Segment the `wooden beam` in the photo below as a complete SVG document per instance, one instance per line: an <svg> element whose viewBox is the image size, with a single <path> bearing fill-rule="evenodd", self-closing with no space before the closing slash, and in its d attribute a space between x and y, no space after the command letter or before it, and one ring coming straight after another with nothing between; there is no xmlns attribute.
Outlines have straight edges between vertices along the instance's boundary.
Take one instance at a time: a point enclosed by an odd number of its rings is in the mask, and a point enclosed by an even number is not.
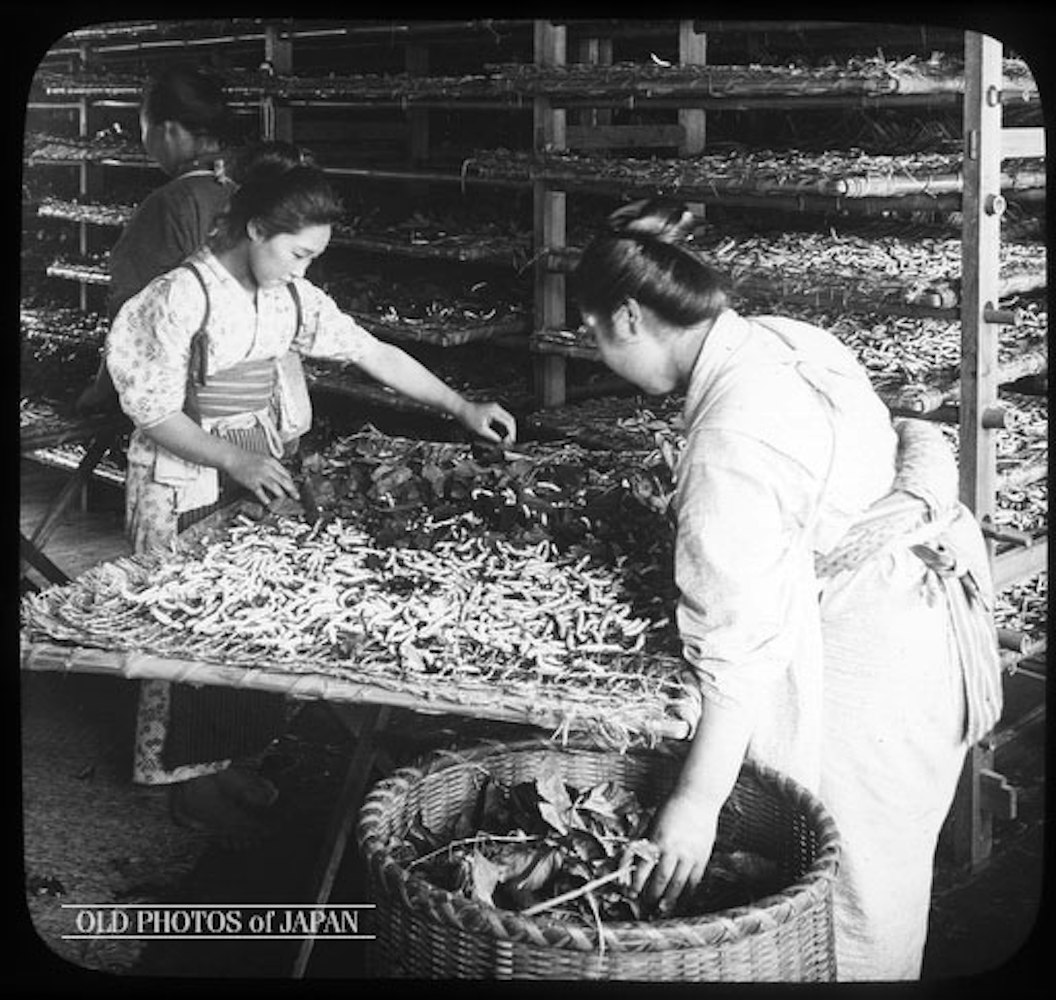
<svg viewBox="0 0 1056 1000"><path fill-rule="evenodd" d="M695 31L693 19L679 21L679 65L705 65L707 61L707 35ZM706 139L706 112L701 109L682 109L678 111L679 122L685 131L686 135L679 155L695 155L704 151Z"/></svg>
<svg viewBox="0 0 1056 1000"><path fill-rule="evenodd" d="M309 891L309 903L324 905L328 902L368 785L377 762L376 736L386 726L390 712L389 706L373 705L351 707L331 705L340 718L345 713L358 717L354 728L358 736L317 857ZM303 939L297 951L292 972L293 978L304 978L316 939L310 936Z"/></svg>
<svg viewBox="0 0 1056 1000"><path fill-rule="evenodd" d="M261 99L261 131L263 139L269 139L293 142L293 122L292 109L279 103L271 96ZM265 26L264 45L264 59L272 65L277 74L290 74L293 68L293 54L292 43L289 38L284 36L277 25L272 24Z"/></svg>
<svg viewBox="0 0 1056 1000"><path fill-rule="evenodd" d="M535 250L551 246L564 246L566 242L566 195L564 191L554 190L544 181L533 181L533 229ZM546 254L537 254L533 270L534 328L562 328L565 323L566 276L551 272L547 266ZM566 114L564 109L554 107L545 95L533 98L533 148L536 154L549 150L567 149ZM543 407L559 406L566 400L566 360L553 356L538 356L533 359L533 391ZM533 35L534 59L537 66L550 67L566 65L567 59L567 28L545 20L536 20Z"/></svg>
<svg viewBox="0 0 1056 1000"><path fill-rule="evenodd" d="M992 849L992 816L981 807L981 773L993 770L994 752L989 743L985 742L971 747L968 751L950 814L953 855L957 864L973 872L978 871L989 857Z"/></svg>
<svg viewBox="0 0 1056 1000"><path fill-rule="evenodd" d="M1016 818L1018 810L1017 790L1010 784L1004 776L991 769L983 769L980 773L980 796L983 808L992 815L1003 820L1012 820Z"/></svg>
<svg viewBox="0 0 1056 1000"><path fill-rule="evenodd" d="M1044 127L1019 127L1017 128L1004 128L1001 133L1001 155L1002 159L1022 157L1044 157L1046 148Z"/></svg>
<svg viewBox="0 0 1056 1000"><path fill-rule="evenodd" d="M997 395L997 368L998 326L987 321L986 313L998 303L1000 259L1000 165L1001 107L986 100L987 89L1000 86L1002 78L1002 47L999 41L971 30L965 34L965 92L963 118L964 162L962 249L960 472L960 498L979 519L994 513L996 485L996 453L993 435L982 426L982 412L993 406Z"/></svg>
<svg viewBox="0 0 1056 1000"><path fill-rule="evenodd" d="M408 155L412 166L427 162L429 154L429 110L412 108L407 111L407 121L409 130L408 145ZM405 55L405 69L410 76L426 76L429 71L429 47L420 43L407 44Z"/></svg>
<svg viewBox="0 0 1056 1000"><path fill-rule="evenodd" d="M625 125L595 125L569 125L566 129L566 142L569 149L603 149L637 147L679 147L684 143L685 129L681 124Z"/></svg>
<svg viewBox="0 0 1056 1000"><path fill-rule="evenodd" d="M1047 536L1043 536L1040 540L1036 540L1029 546L1019 546L994 556L992 572L995 590L999 592L1013 584L1027 580L1047 569Z"/></svg>
<svg viewBox="0 0 1056 1000"><path fill-rule="evenodd" d="M703 153L706 145L707 121L707 112L702 108L683 108L678 111L678 121L684 132L679 148L679 156L691 156ZM697 30L694 21L690 19L680 20L678 41L680 65L705 65L707 61L707 35ZM703 221L705 214L705 204L700 201L687 202L687 209Z"/></svg>
<svg viewBox="0 0 1056 1000"><path fill-rule="evenodd" d="M611 37L584 37L577 42L577 62L589 65L608 66L612 64L613 54L613 45ZM612 108L586 108L575 112L571 120L578 126L607 126L612 124Z"/></svg>

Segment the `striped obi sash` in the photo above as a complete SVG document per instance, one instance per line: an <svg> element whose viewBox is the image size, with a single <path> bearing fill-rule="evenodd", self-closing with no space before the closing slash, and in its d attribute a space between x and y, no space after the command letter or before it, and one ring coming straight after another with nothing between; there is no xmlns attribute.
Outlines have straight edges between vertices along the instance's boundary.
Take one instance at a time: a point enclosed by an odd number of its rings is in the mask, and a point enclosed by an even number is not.
<svg viewBox="0 0 1056 1000"><path fill-rule="evenodd" d="M223 371L207 377L205 384L194 386L194 409L202 419L211 420L266 409L271 400L275 383L275 360L270 358L238 362Z"/></svg>
<svg viewBox="0 0 1056 1000"><path fill-rule="evenodd" d="M276 377L276 366L274 358L241 361L222 371L206 377L204 384L188 387L188 401L205 429L250 451L281 457L283 452L275 421L273 400Z"/></svg>

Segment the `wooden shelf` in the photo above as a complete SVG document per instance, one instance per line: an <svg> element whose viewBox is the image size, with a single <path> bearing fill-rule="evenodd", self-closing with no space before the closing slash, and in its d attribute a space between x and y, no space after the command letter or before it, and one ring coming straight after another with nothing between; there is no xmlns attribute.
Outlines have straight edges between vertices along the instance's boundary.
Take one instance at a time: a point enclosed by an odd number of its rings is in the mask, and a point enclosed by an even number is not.
<svg viewBox="0 0 1056 1000"><path fill-rule="evenodd" d="M503 238L483 235L475 237L472 233L452 237L424 238L419 242L413 242L411 237L400 238L389 234L350 233L335 225L331 245L383 256L391 256L416 259L488 264L507 267L521 267L532 253L530 239Z"/></svg>
<svg viewBox="0 0 1056 1000"><path fill-rule="evenodd" d="M685 199L719 201L728 196L753 197L758 205L775 196L821 198L847 205L856 200L890 199L897 206L903 198L924 196L937 208L939 196L963 194L962 153L938 153L878 156L856 152L815 154L795 150L786 152L722 153L673 158L606 157L554 152L535 157L522 153L481 151L466 162L466 177L535 181L568 190L608 192L651 192L677 195ZM999 184L1003 192L1046 189L1045 164L1026 161L1019 168L1002 171Z"/></svg>
<svg viewBox="0 0 1056 1000"><path fill-rule="evenodd" d="M827 310L856 311L955 319L959 317L961 253L960 239L899 239L782 231L777 233L734 235L700 245L697 253L729 278L734 295L746 301L795 302ZM1004 302L1014 296L1044 291L1047 283L1047 252L1044 244L1007 244L1003 244L999 299ZM576 246L549 250L547 265L559 273L571 272L582 250Z"/></svg>
<svg viewBox="0 0 1056 1000"><path fill-rule="evenodd" d="M135 210L134 206L92 202L70 201L52 198L47 198L37 206L37 214L43 218L53 218L78 223L86 223L106 227L122 227L127 224Z"/></svg>

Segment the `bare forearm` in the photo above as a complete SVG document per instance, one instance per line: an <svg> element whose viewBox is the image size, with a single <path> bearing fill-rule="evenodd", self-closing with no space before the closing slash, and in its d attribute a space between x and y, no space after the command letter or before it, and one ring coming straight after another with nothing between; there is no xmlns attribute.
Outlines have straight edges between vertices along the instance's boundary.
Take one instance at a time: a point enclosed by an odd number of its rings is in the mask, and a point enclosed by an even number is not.
<svg viewBox="0 0 1056 1000"><path fill-rule="evenodd" d="M464 416L467 404L465 399L409 354L393 345L380 343L367 359L362 360L361 365L368 374L406 396L419 402L450 414L459 419Z"/></svg>
<svg viewBox="0 0 1056 1000"><path fill-rule="evenodd" d="M705 698L703 702L701 718L672 795L690 797L703 807L718 811L729 795L735 783L746 753L752 730L752 719L750 711L739 706L727 705Z"/></svg>
<svg viewBox="0 0 1056 1000"><path fill-rule="evenodd" d="M184 460L218 469L251 492L264 504L281 496L298 497L298 491L291 474L279 460L268 454L258 454L204 431L185 414L179 413L144 431L153 441Z"/></svg>
<svg viewBox="0 0 1056 1000"><path fill-rule="evenodd" d="M184 413L177 413L143 431L154 442L180 458L201 465L227 471L241 449L219 437L208 433Z"/></svg>

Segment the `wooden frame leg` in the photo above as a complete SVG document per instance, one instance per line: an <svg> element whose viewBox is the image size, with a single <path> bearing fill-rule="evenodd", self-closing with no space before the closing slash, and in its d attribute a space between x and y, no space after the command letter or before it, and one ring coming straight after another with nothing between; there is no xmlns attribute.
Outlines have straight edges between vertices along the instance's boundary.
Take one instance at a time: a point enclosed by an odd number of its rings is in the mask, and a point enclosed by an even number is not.
<svg viewBox="0 0 1056 1000"><path fill-rule="evenodd" d="M56 564L49 559L31 539L20 533L20 559L39 572L51 583L60 584L68 583L70 579Z"/></svg>
<svg viewBox="0 0 1056 1000"><path fill-rule="evenodd" d="M95 468L110 449L116 437L116 431L107 431L99 434L93 439L77 467L49 508L44 518L32 533L31 541L38 549L43 548L69 504L80 495Z"/></svg>
<svg viewBox="0 0 1056 1000"><path fill-rule="evenodd" d="M386 706L367 705L356 710L341 706L331 706L342 720L357 737L357 743L350 760L340 792L337 798L318 858L311 885L311 902L318 904L326 903L329 899L334 882L344 856L348 840L373 767L383 757L386 761L389 757L376 746L375 735L383 729L387 722L390 709ZM303 940L295 960L292 974L294 978L304 978L316 938L308 937Z"/></svg>

